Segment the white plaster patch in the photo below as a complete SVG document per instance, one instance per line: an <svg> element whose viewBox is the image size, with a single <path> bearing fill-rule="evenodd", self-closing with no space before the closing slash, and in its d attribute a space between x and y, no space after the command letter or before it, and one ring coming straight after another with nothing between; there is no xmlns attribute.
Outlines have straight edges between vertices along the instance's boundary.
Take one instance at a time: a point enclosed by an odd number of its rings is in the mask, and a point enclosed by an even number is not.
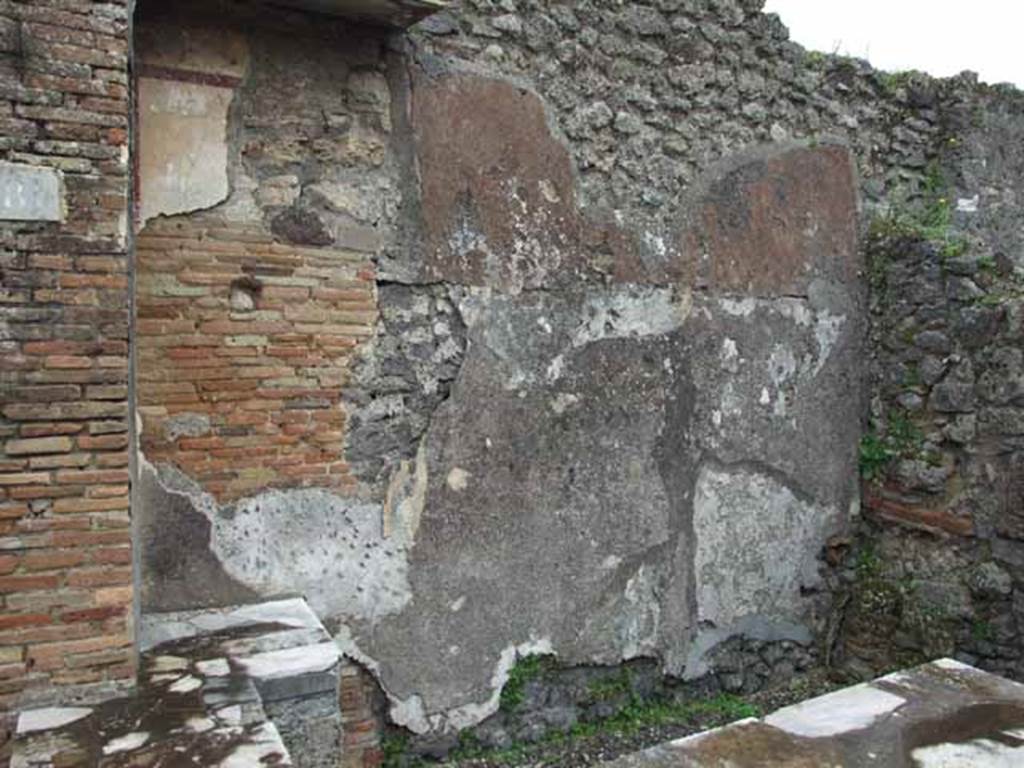
<svg viewBox="0 0 1024 768"><path fill-rule="evenodd" d="M626 659L656 652L660 623L660 603L657 593L658 576L646 566L641 566L629 580L624 590L622 608L616 622L618 646L621 650L622 657Z"/></svg>
<svg viewBox="0 0 1024 768"><path fill-rule="evenodd" d="M454 467L448 474L446 481L448 488L456 492L464 492L467 488L471 474L462 468Z"/></svg>
<svg viewBox="0 0 1024 768"><path fill-rule="evenodd" d="M419 527L425 503L428 484L428 477L426 453L426 442L425 437L420 444L414 461L402 461L394 473L388 488L382 513L382 534L385 539L404 552L413 546ZM403 603L394 607L396 611L402 607Z"/></svg>
<svg viewBox="0 0 1024 768"><path fill-rule="evenodd" d="M345 615L373 620L399 611L412 599L408 578L407 552L416 529L426 482L425 454L421 450L410 476L409 492L392 508L399 511L389 538L385 533L384 510L381 504L340 497L326 490L316 488L269 491L234 503L232 516L223 514L215 499L179 472L164 467L161 481L167 491L184 496L211 524L210 549L230 576L261 595L302 593L310 603L303 610L319 626L314 614L329 616ZM197 628L207 632L238 625L211 613L199 614L211 626L199 626L195 619L176 632L166 625L158 628L162 640L177 639L166 634L194 635ZM252 610L266 612L272 622L281 620L266 603ZM156 472L150 464L142 462L142 472ZM240 608L232 616L243 618L248 613ZM338 589L338 584L352 585L351 589Z"/></svg>
<svg viewBox="0 0 1024 768"><path fill-rule="evenodd" d="M718 301L720 307L728 314L739 317L747 317L752 314L757 307L757 300L750 297L741 299L721 298Z"/></svg>
<svg viewBox="0 0 1024 768"><path fill-rule="evenodd" d="M958 198L957 203L957 211L965 213L975 213L979 210L980 200L980 195L977 194L969 198Z"/></svg>
<svg viewBox="0 0 1024 768"><path fill-rule="evenodd" d="M554 382L561 378L564 368L564 355L560 354L553 358L546 371L546 377L549 382Z"/></svg>
<svg viewBox="0 0 1024 768"><path fill-rule="evenodd" d="M671 289L638 287L610 294L600 294L589 297L583 308L584 319L574 332L571 343L575 347L581 347L599 340L617 338L636 338L668 334L680 328L689 316L692 304L688 295L680 297Z"/></svg>
<svg viewBox="0 0 1024 768"><path fill-rule="evenodd" d="M904 698L867 684L861 684L832 693L782 709L764 719L767 724L796 735L810 738L829 737L869 727L878 718L891 713L907 702Z"/></svg>
<svg viewBox="0 0 1024 768"><path fill-rule="evenodd" d="M559 415L563 414L570 408L580 402L580 399L577 395L569 393L559 393L551 402L551 407L554 412Z"/></svg>
<svg viewBox="0 0 1024 768"><path fill-rule="evenodd" d="M818 355L815 362L812 375L816 376L828 361L832 351L841 334L846 318L841 315L833 315L824 311L817 314L814 332L818 347Z"/></svg>
<svg viewBox="0 0 1024 768"><path fill-rule="evenodd" d="M645 230L643 235L645 246L660 257L665 257L668 253L668 248L664 238L649 230Z"/></svg>
<svg viewBox="0 0 1024 768"><path fill-rule="evenodd" d="M110 755L130 751L138 749L147 743L150 736L148 732L135 732L112 740L103 746L103 755Z"/></svg>
<svg viewBox="0 0 1024 768"><path fill-rule="evenodd" d="M802 603L800 586L810 586L818 580L814 556L827 536L825 532L835 515L832 511L801 501L788 489L769 477L747 472L729 472L703 467L699 473L695 489L693 526L698 538L694 562L699 620L720 628L729 627L745 616L763 615L781 619L799 619Z"/></svg>
<svg viewBox="0 0 1024 768"><path fill-rule="evenodd" d="M227 114L235 92L230 88L142 77L138 80L139 116L140 216L143 223L158 215L170 215L209 208L226 199L229 193L227 169Z"/></svg>
<svg viewBox="0 0 1024 768"><path fill-rule="evenodd" d="M538 182L539 189L544 198L548 203L555 204L559 203L561 199L553 182L547 179L543 179Z"/></svg>
<svg viewBox="0 0 1024 768"><path fill-rule="evenodd" d="M20 713L17 726L17 734L24 734L57 729L86 717L92 713L92 708L45 708L41 709L30 710Z"/></svg>
<svg viewBox="0 0 1024 768"><path fill-rule="evenodd" d="M338 648L333 642L325 642L314 645L296 647L256 654L247 658L241 658L236 661L248 675L261 680L270 680L296 676L304 674L327 671L339 662L340 656Z"/></svg>
<svg viewBox="0 0 1024 768"><path fill-rule="evenodd" d="M745 399L742 393L737 391L732 380L727 380L721 389L719 405L721 409L716 409L712 414L713 420L716 412L721 416L738 416L743 414L746 403Z"/></svg>
<svg viewBox="0 0 1024 768"><path fill-rule="evenodd" d="M787 346L780 344L776 344L773 349L768 361L769 376L776 387L780 387L789 382L796 373L798 368L797 360L792 350Z"/></svg>
<svg viewBox="0 0 1024 768"><path fill-rule="evenodd" d="M737 344L733 338L725 338L723 342L721 354L722 365L723 369L731 373L738 373L740 369L740 365L743 361L740 357Z"/></svg>

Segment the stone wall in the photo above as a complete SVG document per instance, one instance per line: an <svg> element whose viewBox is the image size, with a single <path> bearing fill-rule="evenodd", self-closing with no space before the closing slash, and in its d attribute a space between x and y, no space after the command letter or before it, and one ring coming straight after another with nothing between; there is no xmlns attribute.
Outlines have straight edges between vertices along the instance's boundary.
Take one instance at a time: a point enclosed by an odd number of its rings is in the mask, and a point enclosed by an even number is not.
<svg viewBox="0 0 1024 768"><path fill-rule="evenodd" d="M0 226L0 567L0 709L55 696L54 686L128 683L133 678L132 557L129 512L129 275L128 238L129 18L125 0L98 3L72 0L59 3L2 3L0 9L0 157L4 162L4 219Z"/></svg>
<svg viewBox="0 0 1024 768"><path fill-rule="evenodd" d="M1024 266L1024 234L1020 227L1024 156L1020 151L1024 97L1008 89L978 89L955 82L934 86L943 130L925 194L915 202L895 200L890 212L875 219L866 245L871 259L872 397L869 430L862 444L866 509L874 521L855 544L861 561L848 590L853 596L851 630L845 646L847 661L867 672L893 665L905 654L958 653L964 660L1015 678L1024 674L1020 649L1022 556L1020 510L1022 409L1022 270ZM877 613L863 610L864 582L886 597ZM881 621L899 628L872 639L864 629ZM899 637L896 649L880 639Z"/></svg>

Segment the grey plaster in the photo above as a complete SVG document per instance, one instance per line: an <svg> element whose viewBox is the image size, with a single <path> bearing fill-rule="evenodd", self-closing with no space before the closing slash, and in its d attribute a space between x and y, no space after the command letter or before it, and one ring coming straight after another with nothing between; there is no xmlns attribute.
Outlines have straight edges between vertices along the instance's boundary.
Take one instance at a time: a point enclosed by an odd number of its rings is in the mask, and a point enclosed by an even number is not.
<svg viewBox="0 0 1024 768"><path fill-rule="evenodd" d="M660 658L665 671L694 677L706 671L705 654L733 634L808 642L815 609L807 593L818 585L816 554L827 536L843 527L850 499L854 438L833 432L827 410L798 405L801 400L836 403L844 394L853 325L834 321L841 306L818 312L797 299L697 301L681 289L626 286L561 294L531 292L512 296L485 289L464 290L458 307L467 329L467 353L449 398L436 410L424 440L426 487L409 562L410 605L376 622L342 615L341 648L374 668L391 699L393 719L417 731L452 730L475 722L496 709L498 691L517 653L552 652L564 662L614 663L641 656ZM412 657L453 660L439 675ZM791 400L790 410L779 414L773 405L784 391ZM730 396L731 409L719 421L713 412Z"/></svg>
<svg viewBox="0 0 1024 768"><path fill-rule="evenodd" d="M407 578L407 554L414 532L399 523L392 536L384 537L384 505L342 498L322 489L266 492L223 507L182 474L166 466L160 474L147 464L142 470L143 545L147 548L143 560L144 606L149 610L222 605L227 602L251 600L255 595L266 597L302 594L320 616L349 615L372 621L400 610L411 599ZM179 530L177 541L165 538L168 526ZM172 557L170 553L186 551L184 557ZM167 548L168 558L158 556Z"/></svg>

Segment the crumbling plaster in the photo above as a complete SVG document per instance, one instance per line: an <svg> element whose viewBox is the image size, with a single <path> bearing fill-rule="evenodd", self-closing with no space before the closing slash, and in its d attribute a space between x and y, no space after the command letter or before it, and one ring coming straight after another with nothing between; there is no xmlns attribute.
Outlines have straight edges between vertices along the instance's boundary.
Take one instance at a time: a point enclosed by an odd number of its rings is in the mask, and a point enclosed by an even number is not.
<svg viewBox="0 0 1024 768"><path fill-rule="evenodd" d="M611 664L636 657L656 657L671 675L699 676L714 645L734 634L807 642L821 616L816 554L830 535L844 528L854 498L856 438L859 430L860 290L855 240L856 194L852 159L842 143L762 145L717 165L679 202L677 222L655 235L628 219L583 203L566 139L533 89L479 69L363 52L343 54L351 91L333 104L327 80L310 75L298 104L294 81L316 61L314 36L300 59L270 32L258 32L226 144L231 193L205 214L264 223L282 243L364 249L378 260L379 325L354 359L342 387L347 422L344 447L360 485L353 491L284 487L222 502L170 463L155 467L140 457L144 588L154 607L183 608L300 592L334 632L342 650L374 670L390 700L392 719L419 732L452 730L474 724L496 709L501 686L518 654L551 652L566 662ZM279 127L278 113L296 121L293 130ZM189 551L187 562L171 564L177 549ZM160 537L169 528L180 535L173 545Z"/></svg>

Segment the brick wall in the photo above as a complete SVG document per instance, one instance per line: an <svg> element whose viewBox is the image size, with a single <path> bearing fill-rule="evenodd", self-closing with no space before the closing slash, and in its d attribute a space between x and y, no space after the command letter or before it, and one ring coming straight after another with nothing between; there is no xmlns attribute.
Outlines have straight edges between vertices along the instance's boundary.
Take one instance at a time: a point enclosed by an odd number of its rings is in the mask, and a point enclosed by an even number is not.
<svg viewBox="0 0 1024 768"><path fill-rule="evenodd" d="M375 768L383 763L384 758L381 739L385 723L384 711L386 704L379 686L371 674L356 663L344 660L341 669L339 692L344 734L342 768Z"/></svg>
<svg viewBox="0 0 1024 768"><path fill-rule="evenodd" d="M220 500L235 499L267 488L313 486L353 490L355 483L342 456L345 415L339 404L350 361L360 342L372 335L377 314L373 268L365 255L333 249L307 248L277 243L257 225L230 224L216 217L194 215L155 220L140 235L137 242L138 287L137 302L138 401L142 422L141 445L148 461L175 465Z"/></svg>
<svg viewBox="0 0 1024 768"><path fill-rule="evenodd" d="M128 182L128 14L125 1L36 0L29 3L0 2L0 158L8 162L52 167L62 171L68 212L64 223L0 223L0 602L0 708L7 709L58 686L126 680L133 675L131 557L129 524L128 391L129 278L125 232Z"/></svg>

